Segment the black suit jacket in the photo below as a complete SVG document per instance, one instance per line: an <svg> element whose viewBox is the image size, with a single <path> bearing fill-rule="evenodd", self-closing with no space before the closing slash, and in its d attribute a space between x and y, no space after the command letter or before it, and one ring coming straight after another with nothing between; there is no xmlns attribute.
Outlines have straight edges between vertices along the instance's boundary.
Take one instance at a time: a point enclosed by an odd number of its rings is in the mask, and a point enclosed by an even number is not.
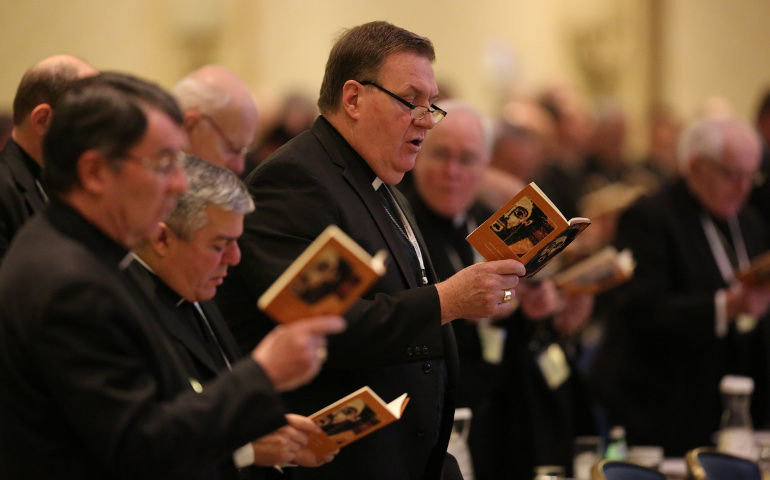
<svg viewBox="0 0 770 480"><path fill-rule="evenodd" d="M144 267L137 261L133 261L127 269L127 273L139 283L149 297L157 300L161 306L162 324L181 351L183 355L188 356L195 367L198 377L202 381L208 380L220 374L223 370L218 361L214 359L204 343L198 325L191 324L185 316L181 314L177 303L182 299L159 278ZM242 357L237 344L213 300L199 303L228 361L233 364Z"/></svg>
<svg viewBox="0 0 770 480"><path fill-rule="evenodd" d="M458 405L471 408L473 415L468 442L473 462L475 479L490 480L504 477L529 478L534 475L534 467L538 465L562 465L569 473L573 456L574 438L577 434L594 434L593 420L579 376L575 372L557 389L549 388L536 361L537 356L545 347L558 340L549 320L529 321L519 308L514 314L496 323L506 329L502 363L493 365L484 360L477 322L459 319L452 322L457 341L460 361L460 376ZM410 182L404 189L429 249L432 261L439 278L448 278L464 267L474 263L473 249L465 239L470 230L465 223L459 231L452 220L441 218L430 210ZM478 226L494 213L476 202L467 212L470 227Z"/></svg>
<svg viewBox="0 0 770 480"><path fill-rule="evenodd" d="M387 402L406 392L412 398L400 420L343 449L334 461L318 469L299 469L295 473L303 478L438 479L444 459L453 417L457 362L454 337L450 326L441 326L438 293L433 285L419 287L409 261L410 249L406 249L372 185L374 175L364 161L322 116L311 128L284 146L248 176L247 183L256 204L255 212L246 216L244 233L239 242L243 259L226 279L215 298L242 348L251 348L274 323L256 310L256 299L329 224L336 224L371 254L385 248L391 255L387 273L347 312L348 328L344 333L330 338L328 360L319 376L309 385L286 396L292 411L310 414L365 385L369 386ZM416 231L427 264L429 279L435 281L422 238ZM403 197L395 191L412 225L417 226Z"/></svg>
<svg viewBox="0 0 770 480"><path fill-rule="evenodd" d="M53 202L43 215L36 216L23 228L0 269L0 454L0 478L60 478L64 479L147 478L213 478L217 467L230 459L233 450L285 424L279 396L265 385L268 381L260 366L248 358L235 364L234 372L204 383L200 394L192 388L195 371L177 352L162 327L160 310L118 266L128 253L63 203Z"/></svg>
<svg viewBox="0 0 770 480"><path fill-rule="evenodd" d="M766 335L767 320L763 319L756 330L750 334L738 335L733 328L726 338L718 339L715 333L715 291L726 286L715 262L700 221L701 208L683 181L679 180L652 197L640 200L622 216L618 227L616 245L619 250L627 247L632 250L637 265L633 279L613 292L615 301L603 341L594 363L592 375L596 391L607 408L612 423L626 425L629 443L662 445L667 456L683 455L686 450L711 443L712 435L719 427L722 406L719 391L719 381L725 373L753 375L757 386L754 401L756 422L761 425L766 417L768 383L766 357L768 346ZM753 257L770 247L766 228L754 211L747 207L738 216L749 256Z"/></svg>
<svg viewBox="0 0 770 480"><path fill-rule="evenodd" d="M40 179L41 168L13 139L9 139L6 145L0 153L0 262L4 256L12 239L26 221L45 206L46 201L35 181Z"/></svg>

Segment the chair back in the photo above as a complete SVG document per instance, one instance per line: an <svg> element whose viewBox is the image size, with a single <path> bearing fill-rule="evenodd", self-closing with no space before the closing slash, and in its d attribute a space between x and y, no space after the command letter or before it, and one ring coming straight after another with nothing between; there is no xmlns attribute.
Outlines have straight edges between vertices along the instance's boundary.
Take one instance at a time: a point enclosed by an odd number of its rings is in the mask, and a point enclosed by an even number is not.
<svg viewBox="0 0 770 480"><path fill-rule="evenodd" d="M665 480L668 478L663 474L655 469L624 461L601 460L592 467L592 480Z"/></svg>
<svg viewBox="0 0 770 480"><path fill-rule="evenodd" d="M740 457L716 451L714 447L701 447L689 451L686 455L686 459L688 470L695 480L761 480L762 476L758 465L753 461Z"/></svg>

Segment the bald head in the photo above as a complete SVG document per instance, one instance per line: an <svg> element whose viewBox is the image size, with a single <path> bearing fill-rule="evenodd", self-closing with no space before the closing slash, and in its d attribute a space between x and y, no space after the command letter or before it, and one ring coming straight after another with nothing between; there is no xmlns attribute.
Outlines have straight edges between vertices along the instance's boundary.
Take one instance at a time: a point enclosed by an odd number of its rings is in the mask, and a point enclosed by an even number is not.
<svg viewBox="0 0 770 480"><path fill-rule="evenodd" d="M14 140L34 159L42 165L42 137L46 130L53 110L60 96L78 79L94 75L98 73L94 68L79 58L69 55L56 55L43 60L28 70L22 77L15 96L13 106L13 116L14 128L12 134Z"/></svg>
<svg viewBox="0 0 770 480"><path fill-rule="evenodd" d="M251 91L242 79L230 69L216 65L207 65L193 72L179 82L172 90L185 115L185 128L189 136L190 146L187 153L197 156L212 163L226 167L238 174L243 172L246 151L251 144L257 129L258 119L257 109Z"/></svg>

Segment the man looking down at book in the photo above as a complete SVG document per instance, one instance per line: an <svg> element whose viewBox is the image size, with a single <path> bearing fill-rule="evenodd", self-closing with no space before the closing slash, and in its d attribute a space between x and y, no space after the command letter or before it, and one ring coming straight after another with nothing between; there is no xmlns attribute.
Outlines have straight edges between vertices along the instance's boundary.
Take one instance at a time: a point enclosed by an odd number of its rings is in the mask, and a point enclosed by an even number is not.
<svg viewBox="0 0 770 480"><path fill-rule="evenodd" d="M614 292L617 308L611 313L603 342L597 354L592 372L597 395L607 410L612 425L625 425L629 444L663 446L666 457L683 455L689 449L710 444L719 426L722 407L718 384L724 374L752 375L757 386L752 404L755 426L762 427L768 420L768 318L770 290L736 282L734 272L748 267L750 259L770 248L770 236L758 213L746 204L760 160L760 140L750 126L734 118L705 118L694 123L681 137L679 153L682 178L653 196L639 200L620 217L615 245L618 249L631 248L637 265L633 278Z"/></svg>
<svg viewBox="0 0 770 480"><path fill-rule="evenodd" d="M176 195L188 189L179 161L186 139L182 126L182 114L172 97L154 84L124 74L104 73L78 81L60 98L43 141L44 179L52 199L45 210L25 224L9 250L0 273L0 478L121 479L236 479L231 456L238 447L286 425L284 408L276 391L297 386L317 370L319 337L345 328L340 318L320 318L275 330L248 356L232 365L233 370L202 384L197 372L176 347L163 322L162 308L124 271L132 259L129 250L159 231L159 224L174 207ZM284 360L284 369L269 364ZM288 350L296 353L285 363Z"/></svg>
<svg viewBox="0 0 770 480"><path fill-rule="evenodd" d="M329 359L319 377L308 386L286 395L292 411L308 415L367 384L387 402L405 392L412 399L400 420L342 449L335 461L316 469L298 469L299 478L440 479L446 458L445 478L459 478L457 463L445 455L453 419L457 369L456 346L449 322L457 318L480 318L511 313L513 291L525 268L514 260L473 265L441 283L437 281L419 231L406 201L392 188L412 166L428 131L443 118L443 111L433 103L439 98L432 65L435 54L430 40L385 22L372 22L347 30L332 47L318 102L322 114L310 129L292 140L255 169L246 180L258 209L246 217L244 234L239 243L244 258L227 279L216 298L243 349L252 347L273 323L255 308L257 298L329 224L336 224L370 254L386 249L391 262L384 276L347 312L348 330L329 342Z"/></svg>
<svg viewBox="0 0 770 480"><path fill-rule="evenodd" d="M533 475L533 466L548 464L567 466L571 463L577 413L573 406L585 401L577 387L577 374L572 374L553 389L548 388L544 377L537 367L536 358L541 350L530 351L531 344L543 342L543 347L579 329L591 313L592 296L561 297L550 279L532 283L522 282L516 289L520 307L514 314L483 321L459 319L452 322L457 341L460 364L460 384L457 407L469 407L473 413L469 441L474 479L491 480L504 477L523 478ZM476 109L462 101L450 100L441 104L448 116L429 133L422 147L409 182L400 186L411 204L437 274L441 278L448 278L464 268L484 260L464 238L494 213L476 200L490 161L491 128ZM564 364L560 364L563 372L571 370ZM585 411L582 418L591 418ZM556 405L570 405L562 409Z"/></svg>
<svg viewBox="0 0 770 480"><path fill-rule="evenodd" d="M164 307L163 321L181 355L192 363L197 373L196 379L205 384L220 373L231 370L241 356L236 343L212 299L227 273L227 268L240 262L240 253L236 241L241 234L244 214L253 211L254 206L245 186L231 171L193 156L187 156L183 163L189 189L178 197L176 205L155 236L140 244L133 252L137 260L129 266L128 271L147 293ZM286 415L289 424L241 449L235 455L235 463L239 468L251 465L271 466L290 462L307 466L315 466L330 461L332 457L319 459L303 448L307 441L304 431L320 431L311 420L297 415ZM324 337L315 337L311 343L289 345L261 362L269 378L281 378L275 369L285 368L303 354L315 357L312 367L297 383L317 375L322 363L315 350L325 351L326 343ZM275 385L282 390L293 388L294 383Z"/></svg>

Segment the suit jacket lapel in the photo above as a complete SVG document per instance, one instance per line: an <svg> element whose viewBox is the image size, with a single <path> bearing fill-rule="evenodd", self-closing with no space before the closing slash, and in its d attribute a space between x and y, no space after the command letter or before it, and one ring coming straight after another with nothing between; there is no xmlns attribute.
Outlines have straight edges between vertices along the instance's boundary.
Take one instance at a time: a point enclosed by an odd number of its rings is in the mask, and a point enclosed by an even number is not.
<svg viewBox="0 0 770 480"><path fill-rule="evenodd" d="M162 281L135 260L126 270L142 289L148 298L155 299L157 304L162 307L159 317L165 330L188 351L190 355L197 359L215 374L219 372L219 370L200 339L195 333L195 325L187 325L188 319L180 310L175 302L168 298L167 286L161 285Z"/></svg>
<svg viewBox="0 0 770 480"><path fill-rule="evenodd" d="M199 303L207 318L224 352L231 364L237 361L241 356L240 350L229 328L226 324L219 310L212 300Z"/></svg>
<svg viewBox="0 0 770 480"><path fill-rule="evenodd" d="M342 168L342 175L355 191L365 205L377 227L389 247L390 253L404 280L412 289L418 286L408 259L409 252L404 251L397 231L380 200L363 165L364 161L355 151L325 119L319 118L313 126L313 132L324 147L333 162ZM341 141L333 136L338 136ZM412 224L413 228L417 224Z"/></svg>

